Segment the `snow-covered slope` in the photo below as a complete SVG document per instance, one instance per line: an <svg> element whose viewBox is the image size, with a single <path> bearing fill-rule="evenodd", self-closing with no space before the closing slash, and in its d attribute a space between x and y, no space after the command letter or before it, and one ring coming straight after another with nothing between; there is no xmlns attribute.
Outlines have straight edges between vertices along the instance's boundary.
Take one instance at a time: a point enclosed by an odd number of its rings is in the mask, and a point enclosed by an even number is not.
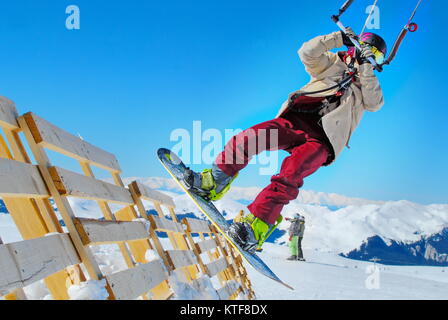
<svg viewBox="0 0 448 320"><path fill-rule="evenodd" d="M294 292L277 285L248 266L249 275L259 299L446 299L448 295L448 269L439 267L380 266L379 289L370 289L366 287L366 282L369 278L368 268L373 267L370 262L353 260L340 256L340 253L352 253L354 258L359 258L356 254L368 257L373 244L366 242L369 238L380 239L385 245L386 249L396 246L407 246L414 249L422 243L422 238L430 240L432 247L424 251L430 256L434 256L434 246L447 243L443 232L448 226L448 204L422 205L406 201L397 201L383 202L351 198L335 194L327 194L304 190L298 200L292 202L284 211L284 216L291 216L298 211L307 217L307 230L303 245L307 263L287 262L288 248L285 244L287 236L276 237L275 243L267 243L265 250L261 255L266 262L282 279L296 288ZM139 179L152 188L161 190L173 197L178 209L177 213L183 214L193 213L201 217L196 207L181 191L171 179L159 178ZM260 188L235 188L221 201L217 203L217 208L226 213L228 219L232 218L255 198ZM71 203L77 216L98 218L103 217L96 202L71 198ZM109 248L97 248L95 253L106 273L123 269L114 257L119 254ZM7 214L0 214L0 235L5 242L19 241L20 237L14 226L11 216ZM284 222L280 228L285 231L290 224ZM39 299L49 294L45 292L34 297ZM111 206L113 211L120 210L120 206ZM443 253L434 257L443 259ZM153 209L148 202L147 210ZM128 178L127 183L136 178Z"/></svg>
<svg viewBox="0 0 448 320"><path fill-rule="evenodd" d="M448 298L448 269L436 267L385 266L377 264L375 268L373 263L347 259L332 253L326 253L305 249L306 263L286 261L288 254L288 247L268 243L260 257L287 283L294 287L294 292L262 276L252 268L247 268L248 272L258 299L275 300L306 300L310 299L317 300L321 299L338 300L372 300L379 299L383 300L396 299L401 300L428 299L443 300Z"/></svg>
<svg viewBox="0 0 448 320"><path fill-rule="evenodd" d="M448 205L439 204L431 205L422 205L406 201L383 202L347 197L335 194L328 194L311 191L303 190L298 199L290 203L284 210L284 216L291 217L298 211L307 217L307 232L304 242L304 246L322 251L341 253L348 253L361 247L363 243L372 237L378 236L388 244L392 241L402 242L407 244L417 242L423 237L429 237L440 232L448 226ZM201 217L197 208L181 190L172 179L164 178L129 178L124 181L128 183L136 179L154 189L161 190L174 198L179 213L193 213ZM241 210L247 210L245 206L253 200L261 189L256 187L246 188L234 187L224 199L215 205L231 219ZM82 217L101 218L102 214L97 204L92 201L77 199L70 199L76 215ZM289 224L285 221L279 228L287 231ZM277 240L278 243L285 242L287 235ZM114 206L112 210L118 210L120 206Z"/></svg>
<svg viewBox="0 0 448 320"><path fill-rule="evenodd" d="M368 239L379 236L388 246L394 242L408 245L442 232L448 225L448 204L422 205L407 201L392 201L386 202L347 197L335 194L327 194L313 191L303 190L298 199L290 203L283 212L284 216L291 217L298 211L307 217L307 230L304 242L305 248L314 249L324 252L330 252L347 254L362 247ZM174 198L179 213L194 213L200 217L198 210L172 179L164 178L126 178L125 184L137 179L151 188L161 190ZM247 210L245 206L252 201L261 189L256 187L246 188L234 186L224 199L216 203L218 209L225 213L228 219L232 219L240 210ZM92 201L76 199L70 199L76 215L82 217L101 218L102 214L97 204ZM275 239L277 243L287 242L287 234L282 237ZM284 231L290 226L285 221L279 228ZM118 210L120 206L113 206L113 211ZM148 203L147 209L153 209Z"/></svg>
<svg viewBox="0 0 448 320"><path fill-rule="evenodd" d="M285 217L291 217L298 211L307 217L307 235L304 241L304 246L322 251L346 253L358 248L371 237L378 236L388 243L395 241L406 243L418 242L423 237L428 237L440 232L448 226L448 204L422 205L407 201L374 201L356 198L351 198L339 195L303 190L298 199L290 203L285 209L283 213ZM256 187L248 188L234 187L225 198L215 205L227 214L229 219L233 217L248 204L253 200L261 189ZM129 178L128 181L137 179L150 187L168 192L174 198L178 208L186 212L198 213L198 211L194 204L183 194L175 182L170 179L158 178ZM280 228L286 230L289 226L285 221ZM286 240L286 236L276 240L280 243Z"/></svg>

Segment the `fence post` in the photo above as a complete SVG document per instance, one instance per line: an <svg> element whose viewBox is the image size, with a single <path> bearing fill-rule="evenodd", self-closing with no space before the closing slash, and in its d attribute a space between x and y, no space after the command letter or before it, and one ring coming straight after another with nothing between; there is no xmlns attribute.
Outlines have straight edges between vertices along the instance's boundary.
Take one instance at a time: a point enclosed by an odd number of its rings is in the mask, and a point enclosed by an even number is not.
<svg viewBox="0 0 448 320"><path fill-rule="evenodd" d="M5 204L21 235L24 240L32 239L44 236L48 233L56 232L61 233L63 232L55 213L48 198L13 198L3 197ZM31 164L31 161L19 136L20 128L17 120L18 114L14 103L5 97L0 97L0 107L4 115L9 115L7 122L0 118L0 126L10 146L4 140L2 135L0 135L0 157L20 162ZM78 284L81 280L85 279L83 272L77 265L66 269L50 276L44 280L47 287L54 298L59 300L68 299L67 285L74 284ZM26 297L22 289L18 289L15 295L11 295L6 298L24 299Z"/></svg>
<svg viewBox="0 0 448 320"><path fill-rule="evenodd" d="M71 238L91 279L96 280L103 278L102 273L89 248L85 248L77 231L73 220L75 216L67 199L61 196L58 191L50 174L49 169L51 166L50 160L42 149L44 149L37 144L29 127L28 126L28 121L33 121L29 114L19 117L18 122L25 135L31 150L38 164L39 169L48 188L56 204L69 232Z"/></svg>

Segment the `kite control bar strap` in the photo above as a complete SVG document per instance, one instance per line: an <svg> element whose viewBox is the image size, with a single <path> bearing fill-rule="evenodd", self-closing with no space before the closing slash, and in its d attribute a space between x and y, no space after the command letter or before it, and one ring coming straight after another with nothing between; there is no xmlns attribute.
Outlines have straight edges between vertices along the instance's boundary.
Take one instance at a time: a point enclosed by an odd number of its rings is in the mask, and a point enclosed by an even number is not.
<svg viewBox="0 0 448 320"><path fill-rule="evenodd" d="M390 54L384 63L380 64L376 63L375 59L371 57L368 58L369 62L374 66L374 68L380 72L383 71L383 66L388 65L393 61L396 56L399 49L404 39L408 32L416 32L418 29L418 25L412 21L422 1L423 0L419 0L408 22L401 31L396 41L395 42ZM345 12L352 4L355 0L347 0L342 6L339 10L339 12L337 15L333 15L331 18L346 35L347 31L344 25L341 23L340 18ZM353 38L349 37L355 47L361 50L361 46L358 39Z"/></svg>
<svg viewBox="0 0 448 320"><path fill-rule="evenodd" d="M342 6L339 10L339 11L338 15L336 15L332 16L333 21L336 23L338 21L339 21L340 16L349 8L354 1L355 0L347 0Z"/></svg>
<svg viewBox="0 0 448 320"><path fill-rule="evenodd" d="M419 1L412 14L408 22L401 31L396 41L395 42L390 54L386 61L381 65L388 65L394 60L401 45L408 32L412 33L417 31L418 29L418 25L412 21L422 1L423 0L419 0Z"/></svg>

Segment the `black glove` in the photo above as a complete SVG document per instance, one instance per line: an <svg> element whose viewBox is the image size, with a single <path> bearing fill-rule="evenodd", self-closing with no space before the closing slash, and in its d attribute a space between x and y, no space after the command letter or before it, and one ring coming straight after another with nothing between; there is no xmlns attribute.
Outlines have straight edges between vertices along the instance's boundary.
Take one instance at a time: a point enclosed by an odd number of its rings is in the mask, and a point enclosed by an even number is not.
<svg viewBox="0 0 448 320"><path fill-rule="evenodd" d="M350 38L354 38L357 39L357 35L355 33L352 29L353 28L347 27L346 30L347 31L346 33L342 31L341 30L343 41L344 46L351 47L355 46L354 45L350 39Z"/></svg>

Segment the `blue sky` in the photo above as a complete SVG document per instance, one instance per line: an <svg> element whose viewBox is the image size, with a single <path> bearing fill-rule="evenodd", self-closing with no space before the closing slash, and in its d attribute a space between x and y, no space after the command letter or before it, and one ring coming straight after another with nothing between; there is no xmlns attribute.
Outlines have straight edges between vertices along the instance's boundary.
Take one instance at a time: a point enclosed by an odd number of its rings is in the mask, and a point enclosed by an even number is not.
<svg viewBox="0 0 448 320"><path fill-rule="evenodd" d="M303 86L309 78L295 53L302 43L315 36L332 32L337 29L329 18L343 1L287 1L283 0L239 1L148 1L52 0L32 1L16 0L0 5L1 65L0 94L14 100L22 113L30 110L69 131L80 134L87 140L115 154L121 163L125 176L167 176L155 158L156 148L174 146L169 140L171 131L177 128L191 129L193 120L201 120L204 129L245 128L274 117L280 105L290 92ZM350 147L333 166L322 169L304 182L306 189L374 199L406 199L424 203L447 202L448 157L446 121L447 115L445 61L447 47L442 32L448 7L445 1L424 1L415 19L420 25L419 32L408 35L394 64L379 75L387 105L378 113L367 113L352 140ZM417 1L380 1L381 15L381 34L391 46ZM342 21L359 31L366 17L365 9L372 1L357 0ZM240 186L263 186L269 183L269 176L258 176L258 168L250 166L238 180ZM65 8L73 3L81 9L81 30L70 31L65 28Z"/></svg>

